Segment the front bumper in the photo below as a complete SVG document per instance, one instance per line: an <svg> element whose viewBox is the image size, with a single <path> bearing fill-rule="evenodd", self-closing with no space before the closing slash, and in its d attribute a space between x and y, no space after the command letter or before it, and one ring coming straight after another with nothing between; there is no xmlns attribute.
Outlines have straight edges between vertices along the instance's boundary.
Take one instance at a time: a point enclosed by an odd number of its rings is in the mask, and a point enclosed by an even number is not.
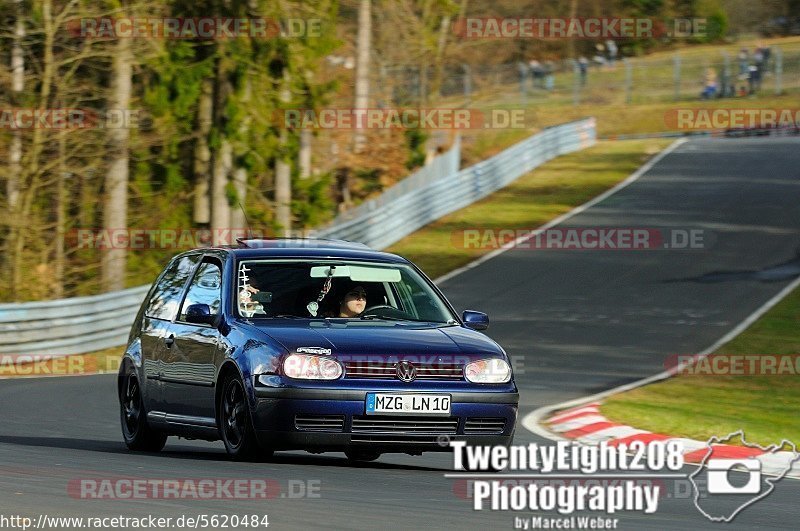
<svg viewBox="0 0 800 531"><path fill-rule="evenodd" d="M366 392L382 390L283 388L255 388L256 404L253 414L254 426L260 442L264 445L278 450L301 449L311 451L339 451L349 448L366 447L382 452L398 452L415 454L427 451L449 451L449 440L459 440L471 445L510 445L515 429L518 404L518 392L492 392L444 391L431 389L407 391L417 393L447 393L451 395L451 416L401 416L365 415Z"/></svg>

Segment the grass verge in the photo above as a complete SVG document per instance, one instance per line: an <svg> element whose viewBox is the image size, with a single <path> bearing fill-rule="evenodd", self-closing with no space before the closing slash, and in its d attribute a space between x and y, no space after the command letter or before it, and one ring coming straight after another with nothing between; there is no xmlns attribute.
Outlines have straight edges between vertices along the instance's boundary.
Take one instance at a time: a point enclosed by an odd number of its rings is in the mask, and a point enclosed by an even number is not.
<svg viewBox="0 0 800 531"><path fill-rule="evenodd" d="M779 365L775 375L709 375L707 370L694 370L695 374L682 374L666 380L611 397L601 407L603 414L611 420L655 432L704 440L713 435L723 436L739 429L743 430L748 441L764 445L779 442L785 438L800 445L800 424L797 418L797 405L800 401L800 371L797 366L800 352L800 290L795 290L740 335L711 356L760 355L793 355L794 365Z"/></svg>

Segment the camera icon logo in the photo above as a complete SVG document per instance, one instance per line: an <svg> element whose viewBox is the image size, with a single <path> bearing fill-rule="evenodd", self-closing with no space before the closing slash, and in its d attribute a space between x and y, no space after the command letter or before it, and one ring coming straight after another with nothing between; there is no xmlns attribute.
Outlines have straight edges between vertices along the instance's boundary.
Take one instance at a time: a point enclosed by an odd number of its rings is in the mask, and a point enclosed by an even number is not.
<svg viewBox="0 0 800 531"><path fill-rule="evenodd" d="M707 489L709 494L758 494L761 490L761 464L758 460L750 458L742 459L724 459L720 458L716 459L708 459L707 468ZM748 478L746 483L742 485L735 485L730 479L731 472L743 471L748 473Z"/></svg>
<svg viewBox="0 0 800 531"><path fill-rule="evenodd" d="M780 481L790 472L796 462L800 463L800 455L795 444L785 439L777 443L763 446L747 441L742 429L722 437L713 436L706 443L705 454L699 462L697 470L688 476L694 491L693 501L697 509L707 518L713 522L730 522L743 510L769 495Z"/></svg>

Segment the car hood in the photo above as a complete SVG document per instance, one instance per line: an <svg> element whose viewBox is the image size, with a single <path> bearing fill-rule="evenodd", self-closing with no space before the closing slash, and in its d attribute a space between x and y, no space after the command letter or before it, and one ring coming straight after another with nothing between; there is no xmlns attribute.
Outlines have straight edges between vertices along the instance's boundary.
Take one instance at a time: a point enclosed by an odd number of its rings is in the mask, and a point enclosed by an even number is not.
<svg viewBox="0 0 800 531"><path fill-rule="evenodd" d="M298 348L315 348L330 349L332 355L341 359L361 359L366 356L374 360L383 359L389 361L414 357L423 358L435 357L439 362L447 362L446 357L477 359L482 357L504 355L502 349L492 340L479 332L458 326L438 326L380 322L376 321L362 322L333 323L316 321L294 322L271 322L253 323L257 329L279 343L290 352L296 352Z"/></svg>

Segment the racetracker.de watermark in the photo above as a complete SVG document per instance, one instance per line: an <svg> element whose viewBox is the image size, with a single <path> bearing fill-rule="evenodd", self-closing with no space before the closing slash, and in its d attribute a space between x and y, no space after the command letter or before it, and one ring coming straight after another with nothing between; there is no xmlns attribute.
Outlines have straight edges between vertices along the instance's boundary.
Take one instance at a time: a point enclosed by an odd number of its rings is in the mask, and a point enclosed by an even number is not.
<svg viewBox="0 0 800 531"><path fill-rule="evenodd" d="M485 129L524 129L526 125L526 109L500 109L484 110L465 108L379 108L369 109L347 108L328 108L319 110L309 109L285 109L274 112L274 122L281 127L293 129L433 129L452 130Z"/></svg>
<svg viewBox="0 0 800 531"><path fill-rule="evenodd" d="M663 229L635 227L585 227L581 228L514 229L465 229L451 232L451 245L460 249L491 250L503 248L534 250L704 250L707 245L706 231L702 229Z"/></svg>
<svg viewBox="0 0 800 531"><path fill-rule="evenodd" d="M0 108L0 129L17 130L42 129L51 130L94 129L139 129L150 120L150 115L142 110L134 109L112 109L104 111L97 111L89 109L71 108Z"/></svg>
<svg viewBox="0 0 800 531"><path fill-rule="evenodd" d="M95 356L70 356L23 354L6 354L0 356L0 377L37 376L59 376L93 374L100 372L107 372L116 371L119 366L119 356L109 356L102 358Z"/></svg>
<svg viewBox="0 0 800 531"><path fill-rule="evenodd" d="M99 17L74 19L68 21L66 27L72 37L86 39L114 39L121 38L221 40L232 39L243 37L258 39L321 37L323 33L323 20L316 18L289 18L280 20L268 18L204 17L140 17L136 18L124 17Z"/></svg>
<svg viewBox="0 0 800 531"><path fill-rule="evenodd" d="M705 18L687 18L664 21L646 17L573 17L569 18L557 17L547 18L525 17L472 17L458 19L453 27L453 34L464 39L532 39L540 40L577 39L599 39L658 38L666 37L677 38L700 37L705 36L707 31L707 22Z"/></svg>
<svg viewBox="0 0 800 531"><path fill-rule="evenodd" d="M730 354L719 353L706 356L694 355L670 355L665 361L665 368L678 374L683 375L715 376L800 376L800 354Z"/></svg>
<svg viewBox="0 0 800 531"><path fill-rule="evenodd" d="M688 130L747 129L761 128L766 129L773 129L796 128L800 127L800 108L678 108L666 111L664 115L664 123L669 129Z"/></svg>
<svg viewBox="0 0 800 531"><path fill-rule="evenodd" d="M430 373L450 372L451 375L457 374L471 364L485 361L484 356L448 355L395 355L361 354L337 354L335 359L346 368L362 375L385 376L387 372L396 370L397 366L402 363L409 363L430 377ZM302 348L296 352L310 354L310 357L295 357L288 361L287 368L297 372L303 373L313 364L318 362L312 359L313 356L329 356L331 351L321 351ZM513 354L508 356L508 361L515 377L526 373L524 356ZM505 373L503 368L490 364L481 367L486 375L501 375Z"/></svg>
<svg viewBox="0 0 800 531"><path fill-rule="evenodd" d="M266 478L75 478L68 481L67 492L71 498L85 500L146 500L150 499L167 500L257 500L281 498L295 499L308 498L321 498L322 479L300 479L278 480Z"/></svg>
<svg viewBox="0 0 800 531"><path fill-rule="evenodd" d="M68 242L78 249L91 249L108 250L117 249L140 250L165 249L186 249L224 245L237 245L237 239L264 238L264 231L244 228L193 229L167 228L161 229L73 229L68 234Z"/></svg>

